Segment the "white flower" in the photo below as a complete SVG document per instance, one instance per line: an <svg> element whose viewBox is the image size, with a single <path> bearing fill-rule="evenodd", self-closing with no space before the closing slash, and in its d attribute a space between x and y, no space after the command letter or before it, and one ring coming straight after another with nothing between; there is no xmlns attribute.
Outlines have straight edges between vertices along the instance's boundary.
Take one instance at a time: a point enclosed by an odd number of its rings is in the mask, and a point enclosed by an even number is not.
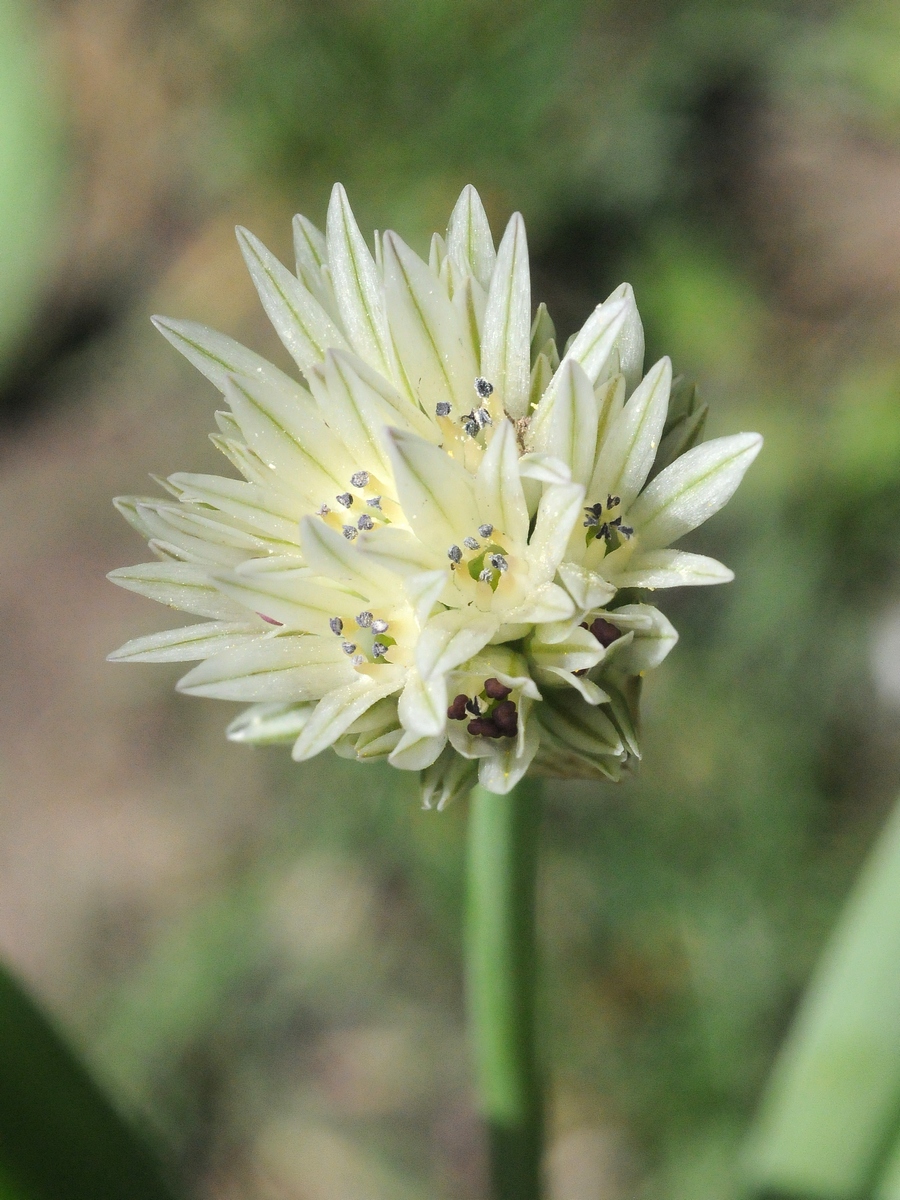
<svg viewBox="0 0 900 1200"><path fill-rule="evenodd" d="M527 244L522 216L513 215L497 251L477 192L467 186L452 214L446 237L434 236L427 264L392 232L376 238L373 257L358 230L342 187L334 187L324 236L303 217L295 218L297 274L287 271L249 232L238 230L239 241L262 303L301 374L298 382L224 335L188 322L157 319L161 332L223 392L228 405L213 439L241 478L177 474L168 479L169 499L124 498L116 505L149 540L157 562L112 572L114 582L210 621L132 641L110 657L117 661L202 660L177 685L186 693L254 703L227 730L231 740L254 743L293 742L293 758L304 761L330 746L345 756L421 771L425 803L440 806L478 780L491 791L507 792L528 769L556 775L616 778L639 750L636 733L639 678L664 658L678 636L658 609L617 591L724 582L732 573L711 559L667 547L726 504L762 443L756 434L742 434L697 445L705 413L687 391L670 405L671 369L665 358L642 377L643 333L631 289L625 284L595 310L559 362L552 323L543 305L532 320Z"/></svg>

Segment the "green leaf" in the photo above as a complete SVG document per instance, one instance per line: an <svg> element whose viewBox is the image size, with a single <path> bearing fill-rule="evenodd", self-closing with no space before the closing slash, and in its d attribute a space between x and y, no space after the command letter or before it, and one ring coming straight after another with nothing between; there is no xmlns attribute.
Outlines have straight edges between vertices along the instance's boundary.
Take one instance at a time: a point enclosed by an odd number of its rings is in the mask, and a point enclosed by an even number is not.
<svg viewBox="0 0 900 1200"><path fill-rule="evenodd" d="M138 1131L131 1127L21 985L0 967L0 1200L174 1200L178 1193L166 1179L165 1172Z"/></svg>

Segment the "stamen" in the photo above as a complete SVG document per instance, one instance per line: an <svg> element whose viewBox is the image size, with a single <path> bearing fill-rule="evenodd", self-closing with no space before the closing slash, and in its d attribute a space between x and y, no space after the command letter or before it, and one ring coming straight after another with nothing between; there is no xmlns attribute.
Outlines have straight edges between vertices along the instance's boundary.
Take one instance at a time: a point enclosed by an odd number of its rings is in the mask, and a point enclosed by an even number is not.
<svg viewBox="0 0 900 1200"><path fill-rule="evenodd" d="M379 509L381 508L381 501L382 497L380 495L375 497L370 498L365 502L370 506Z"/></svg>
<svg viewBox="0 0 900 1200"><path fill-rule="evenodd" d="M518 733L518 714L515 703L510 700L505 700L498 704L491 714L491 718L498 728L503 736L512 737Z"/></svg>
<svg viewBox="0 0 900 1200"><path fill-rule="evenodd" d="M443 401L436 404L435 412L438 417L448 417L451 411L451 406L449 402Z"/></svg>
<svg viewBox="0 0 900 1200"><path fill-rule="evenodd" d="M467 698L465 708L471 714L475 716L481 716L481 709L477 697L471 699Z"/></svg>
<svg viewBox="0 0 900 1200"><path fill-rule="evenodd" d="M629 539L633 536L634 532L634 528L622 525L620 525L618 531L621 535L627 539Z"/></svg>
<svg viewBox="0 0 900 1200"><path fill-rule="evenodd" d="M462 561L462 553L461 548L457 545L452 545L447 552L447 556L453 563L458 564Z"/></svg>
<svg viewBox="0 0 900 1200"><path fill-rule="evenodd" d="M336 499L339 504L346 508L350 508L353 503L353 496L349 493L344 493L336 496Z"/></svg>
<svg viewBox="0 0 900 1200"><path fill-rule="evenodd" d="M474 551L480 549L480 543L473 537L470 536L465 538L463 544L469 549Z"/></svg>
<svg viewBox="0 0 900 1200"><path fill-rule="evenodd" d="M447 713L448 718L454 720L465 720L468 698L465 694L458 694L448 708Z"/></svg>
<svg viewBox="0 0 900 1200"><path fill-rule="evenodd" d="M474 736L482 736L495 739L505 736L500 729L491 718L477 718L469 722L467 729L470 734Z"/></svg>
<svg viewBox="0 0 900 1200"><path fill-rule="evenodd" d="M346 641L342 643L342 649L346 654L351 655L355 653L357 649L356 644Z"/></svg>
<svg viewBox="0 0 900 1200"><path fill-rule="evenodd" d="M355 618L358 625L362 628L370 628L373 622L373 614L368 611L362 611Z"/></svg>
<svg viewBox="0 0 900 1200"><path fill-rule="evenodd" d="M619 496L608 495L607 500L607 508L611 509L617 506L622 502Z"/></svg>
<svg viewBox="0 0 900 1200"><path fill-rule="evenodd" d="M377 658L386 654L388 647L379 641L374 641L372 651L373 657Z"/></svg>
<svg viewBox="0 0 900 1200"><path fill-rule="evenodd" d="M463 420L463 430L472 437L475 438L480 431L480 426L472 413Z"/></svg>
<svg viewBox="0 0 900 1200"><path fill-rule="evenodd" d="M376 619L372 621L371 628L374 634L383 634L388 630L389 624L386 620L380 619Z"/></svg>
<svg viewBox="0 0 900 1200"><path fill-rule="evenodd" d="M480 398L485 399L493 393L494 389L493 385L486 379L480 376L475 379L474 384L475 390Z"/></svg>
<svg viewBox="0 0 900 1200"><path fill-rule="evenodd" d="M344 525L343 528L343 534L348 541L354 541L358 534L358 530L354 526Z"/></svg>
<svg viewBox="0 0 900 1200"><path fill-rule="evenodd" d="M599 517L586 509L586 518L582 525L587 528L598 526L599 522Z"/></svg>
<svg viewBox="0 0 900 1200"><path fill-rule="evenodd" d="M329 514L332 510L328 505L323 503L317 511L317 515L323 517Z"/></svg>
<svg viewBox="0 0 900 1200"><path fill-rule="evenodd" d="M504 572L508 570L508 563L505 557L502 554L496 553L488 556L488 561L493 568L501 572Z"/></svg>
<svg viewBox="0 0 900 1200"><path fill-rule="evenodd" d="M360 530L367 531L373 529L374 525L374 521L370 515L363 513L358 519L357 526Z"/></svg>
<svg viewBox="0 0 900 1200"><path fill-rule="evenodd" d="M329 621L329 625L332 632L336 635L340 635L343 630L343 622L341 618L336 616L331 618Z"/></svg>
<svg viewBox="0 0 900 1200"><path fill-rule="evenodd" d="M351 477L350 482L354 488L363 488L367 486L369 481L369 473L364 470L355 472Z"/></svg>
<svg viewBox="0 0 900 1200"><path fill-rule="evenodd" d="M474 411L474 416L480 428L482 428L487 425L492 425L492 419L489 413L485 408L481 407Z"/></svg>
<svg viewBox="0 0 900 1200"><path fill-rule="evenodd" d="M354 666L360 666L365 664L366 660L364 655L358 653L351 661Z"/></svg>
<svg viewBox="0 0 900 1200"><path fill-rule="evenodd" d="M497 678L491 677L486 680L483 689L486 695L491 699L504 700L511 694L511 689L500 682Z"/></svg>
<svg viewBox="0 0 900 1200"><path fill-rule="evenodd" d="M489 568L485 568L478 574L479 581L490 583L493 579L493 571Z"/></svg>
<svg viewBox="0 0 900 1200"><path fill-rule="evenodd" d="M591 634L606 648L622 636L621 630L616 626L602 617L596 617L589 627L584 621L582 627L588 629Z"/></svg>
<svg viewBox="0 0 900 1200"><path fill-rule="evenodd" d="M490 524L484 524L478 527L478 531L481 536L486 539L492 535L493 531L493 526Z"/></svg>

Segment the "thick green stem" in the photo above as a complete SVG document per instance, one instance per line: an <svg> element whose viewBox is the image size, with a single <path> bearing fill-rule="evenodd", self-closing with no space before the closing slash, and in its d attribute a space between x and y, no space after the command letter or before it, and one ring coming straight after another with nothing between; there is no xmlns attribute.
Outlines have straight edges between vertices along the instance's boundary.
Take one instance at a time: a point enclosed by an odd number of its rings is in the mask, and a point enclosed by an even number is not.
<svg viewBox="0 0 900 1200"><path fill-rule="evenodd" d="M469 811L466 970L468 1009L480 1111L488 1127L492 1200L539 1200L542 1138L542 1102L535 1041L535 884L541 784L524 780L509 795L499 796L476 787L472 794Z"/></svg>

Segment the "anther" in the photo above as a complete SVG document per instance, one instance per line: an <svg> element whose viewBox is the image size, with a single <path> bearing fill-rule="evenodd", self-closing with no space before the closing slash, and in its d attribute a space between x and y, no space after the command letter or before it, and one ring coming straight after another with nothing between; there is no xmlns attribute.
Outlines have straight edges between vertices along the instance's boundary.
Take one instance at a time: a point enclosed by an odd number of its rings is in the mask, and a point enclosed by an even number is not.
<svg viewBox="0 0 900 1200"><path fill-rule="evenodd" d="M478 577L480 582L491 582L493 578L493 571L489 568L485 568L480 572Z"/></svg>
<svg viewBox="0 0 900 1200"><path fill-rule="evenodd" d="M491 714L491 718L503 736L510 737L515 736L518 731L518 713L514 702L507 699L498 704Z"/></svg>
<svg viewBox="0 0 900 1200"><path fill-rule="evenodd" d="M583 523L584 528L596 527L599 523L599 517L590 511L586 511L586 518Z"/></svg>
<svg viewBox="0 0 900 1200"><path fill-rule="evenodd" d="M500 682L497 678L491 677L486 680L484 686L484 692L490 699L505 700L511 693L511 689Z"/></svg>
<svg viewBox="0 0 900 1200"><path fill-rule="evenodd" d="M351 655L355 653L357 649L357 645L346 641L342 643L342 649L346 654Z"/></svg>
<svg viewBox="0 0 900 1200"><path fill-rule="evenodd" d="M447 552L447 556L453 563L458 564L462 561L462 553L461 548L457 545L452 545Z"/></svg>
<svg viewBox="0 0 900 1200"><path fill-rule="evenodd" d="M370 628L373 622L373 614L368 611L362 611L355 618L358 625L362 628Z"/></svg>
<svg viewBox="0 0 900 1200"><path fill-rule="evenodd" d="M481 736L496 739L504 736L503 732L491 718L476 718L468 723L467 730L472 736Z"/></svg>
<svg viewBox="0 0 900 1200"><path fill-rule="evenodd" d="M372 621L371 628L374 634L383 634L388 630L389 624L386 620L380 619L376 619Z"/></svg>
<svg viewBox="0 0 900 1200"><path fill-rule="evenodd" d="M619 496L608 495L607 500L607 508L611 509L617 506L622 502Z"/></svg>
<svg viewBox="0 0 900 1200"><path fill-rule="evenodd" d="M343 630L343 620L339 617L332 617L329 621L329 625L332 632L336 635L340 635Z"/></svg>
<svg viewBox="0 0 900 1200"><path fill-rule="evenodd" d="M354 526L348 525L343 525L343 534L348 541L352 541L358 536L358 531Z"/></svg>
<svg viewBox="0 0 900 1200"><path fill-rule="evenodd" d="M463 544L469 549L473 551L480 549L480 543L473 537L470 536L465 538Z"/></svg>
<svg viewBox="0 0 900 1200"><path fill-rule="evenodd" d="M350 482L354 488L363 488L367 486L369 481L369 473L364 470L355 472L351 477Z"/></svg>
<svg viewBox="0 0 900 1200"><path fill-rule="evenodd" d="M597 617L590 625L589 630L602 646L607 647L617 640L621 635L621 631L615 625L601 617Z"/></svg>
<svg viewBox="0 0 900 1200"><path fill-rule="evenodd" d="M374 525L374 521L370 515L363 513L358 519L357 526L360 530L367 531L373 529Z"/></svg>
<svg viewBox="0 0 900 1200"><path fill-rule="evenodd" d="M478 527L478 531L481 536L486 539L492 535L493 531L493 526L490 524L484 524Z"/></svg>
<svg viewBox="0 0 900 1200"><path fill-rule="evenodd" d="M351 659L353 666L360 666L365 664L366 660L364 654L358 654Z"/></svg>
<svg viewBox="0 0 900 1200"><path fill-rule="evenodd" d="M449 402L444 401L436 403L435 412L438 417L448 417L451 411L451 406Z"/></svg>
<svg viewBox="0 0 900 1200"><path fill-rule="evenodd" d="M474 382L475 391L481 399L485 399L493 393L494 389L493 385L486 379L482 377L477 377Z"/></svg>
<svg viewBox="0 0 900 1200"><path fill-rule="evenodd" d="M454 720L464 720L466 717L466 713L468 698L465 694L458 694L448 708L447 713L448 718Z"/></svg>
<svg viewBox="0 0 900 1200"><path fill-rule="evenodd" d="M336 496L336 499L339 504L346 508L352 507L353 501L353 496L349 493L344 493Z"/></svg>
<svg viewBox="0 0 900 1200"><path fill-rule="evenodd" d="M633 536L634 532L633 527L621 525L618 530L619 533L627 539L629 539Z"/></svg>
<svg viewBox="0 0 900 1200"><path fill-rule="evenodd" d="M317 515L323 517L329 514L331 511L330 507L326 504L323 503L317 511Z"/></svg>
<svg viewBox="0 0 900 1200"><path fill-rule="evenodd" d="M496 553L488 556L488 561L493 568L501 572L505 572L508 568L508 563L505 557L502 554Z"/></svg>
<svg viewBox="0 0 900 1200"><path fill-rule="evenodd" d="M365 502L370 506L379 509L381 508L381 496L377 496L370 498Z"/></svg>
<svg viewBox="0 0 900 1200"><path fill-rule="evenodd" d="M373 657L377 658L386 654L388 647L379 641L374 641L372 651Z"/></svg>
<svg viewBox="0 0 900 1200"><path fill-rule="evenodd" d="M487 409L481 407L474 411L474 416L480 428L482 428L487 425L492 425L492 419Z"/></svg>
<svg viewBox="0 0 900 1200"><path fill-rule="evenodd" d="M477 437L480 430L480 427L475 419L466 419L463 423L463 428L466 433L473 438Z"/></svg>

